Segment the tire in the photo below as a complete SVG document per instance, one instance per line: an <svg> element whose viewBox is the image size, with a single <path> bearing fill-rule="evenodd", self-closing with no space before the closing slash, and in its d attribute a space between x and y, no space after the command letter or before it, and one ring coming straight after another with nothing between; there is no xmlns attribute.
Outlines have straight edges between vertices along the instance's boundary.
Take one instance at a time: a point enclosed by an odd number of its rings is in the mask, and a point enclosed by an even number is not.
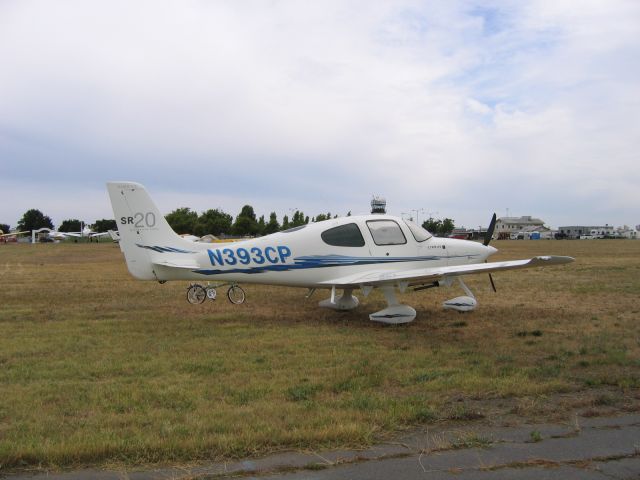
<svg viewBox="0 0 640 480"><path fill-rule="evenodd" d="M232 304L240 304L244 303L245 299L245 292L240 286L234 285L229 288L227 292L227 296L229 300Z"/></svg>
<svg viewBox="0 0 640 480"><path fill-rule="evenodd" d="M215 301L217 296L217 292L215 288L211 286L205 287L206 297L212 301Z"/></svg>
<svg viewBox="0 0 640 480"><path fill-rule="evenodd" d="M187 301L191 304L200 304L204 302L207 296L205 289L201 285L195 284L196 285L191 285L187 291Z"/></svg>

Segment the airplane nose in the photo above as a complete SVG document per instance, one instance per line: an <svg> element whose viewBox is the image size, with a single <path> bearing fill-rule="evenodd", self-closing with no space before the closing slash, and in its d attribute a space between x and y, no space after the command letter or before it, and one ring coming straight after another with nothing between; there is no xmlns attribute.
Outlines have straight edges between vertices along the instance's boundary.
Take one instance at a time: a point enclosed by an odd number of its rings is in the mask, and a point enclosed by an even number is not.
<svg viewBox="0 0 640 480"><path fill-rule="evenodd" d="M486 256L487 258L492 255L496 253L498 250L495 248L491 246L485 246Z"/></svg>

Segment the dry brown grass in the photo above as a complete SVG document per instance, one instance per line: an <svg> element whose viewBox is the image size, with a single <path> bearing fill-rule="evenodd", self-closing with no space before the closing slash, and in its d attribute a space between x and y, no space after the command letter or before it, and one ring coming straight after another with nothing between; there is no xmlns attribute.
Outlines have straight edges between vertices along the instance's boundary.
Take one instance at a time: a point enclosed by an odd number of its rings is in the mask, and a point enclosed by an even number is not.
<svg viewBox="0 0 640 480"><path fill-rule="evenodd" d="M369 322L366 314L384 307L382 296L375 292L354 312L340 313L315 307L321 295L305 302L303 290L247 285L247 304L235 307L222 298L196 307L186 303L186 283L160 285L130 279L118 248L112 244L0 245L0 469L34 465L63 466L117 462L128 464L177 462L229 458L287 448L361 446L404 426L447 420L462 422L484 415L486 421L496 421L501 412L521 417L564 414L576 405L589 409L626 409L640 387L640 341L638 334L640 278L640 241L516 241L495 243L502 252L493 259L524 258L542 253L576 256L576 262L567 266L497 274L498 295L491 292L485 274L468 279L481 304L475 312L463 315L440 309L441 301L459 294L455 289L434 289L405 295L402 299L416 308L419 318L404 327L387 327Z"/></svg>

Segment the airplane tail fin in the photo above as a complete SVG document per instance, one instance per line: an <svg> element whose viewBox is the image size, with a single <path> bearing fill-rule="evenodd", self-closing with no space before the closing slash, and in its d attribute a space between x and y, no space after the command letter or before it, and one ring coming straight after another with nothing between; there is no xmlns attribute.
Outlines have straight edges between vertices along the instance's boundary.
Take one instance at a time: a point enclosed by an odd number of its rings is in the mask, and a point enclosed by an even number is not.
<svg viewBox="0 0 640 480"><path fill-rule="evenodd" d="M160 253L171 252L178 252L192 248L192 244L178 236L171 228L154 203L143 185L132 182L108 182L107 187L118 228L121 249L124 254L129 272L136 278L143 280L159 280L154 271L154 257Z"/></svg>

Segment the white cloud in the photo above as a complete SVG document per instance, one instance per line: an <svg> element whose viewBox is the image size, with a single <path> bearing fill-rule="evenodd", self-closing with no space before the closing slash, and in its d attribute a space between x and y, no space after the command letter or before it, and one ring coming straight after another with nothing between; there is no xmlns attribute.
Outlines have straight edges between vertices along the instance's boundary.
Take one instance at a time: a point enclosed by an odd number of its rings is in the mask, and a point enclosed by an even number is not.
<svg viewBox="0 0 640 480"><path fill-rule="evenodd" d="M582 2L578 10L573 2L355 2L135 2L33 1L7 2L0 6L0 150L2 183L36 195L52 185L66 193L54 202L71 210L63 217L75 217L72 184L100 190L105 180L127 178L150 184L154 191L176 191L197 203L205 198L232 213L250 199L261 213L291 205L313 214L322 211L365 210L371 193L383 193L396 213L422 207L470 225L486 221L492 208L510 207L512 212L537 215L543 208L552 224L577 219L595 222L637 223L638 207L634 192L639 179L636 157L640 141L639 77L640 13L636 2ZM0 219L18 217L28 206L0 205Z"/></svg>

